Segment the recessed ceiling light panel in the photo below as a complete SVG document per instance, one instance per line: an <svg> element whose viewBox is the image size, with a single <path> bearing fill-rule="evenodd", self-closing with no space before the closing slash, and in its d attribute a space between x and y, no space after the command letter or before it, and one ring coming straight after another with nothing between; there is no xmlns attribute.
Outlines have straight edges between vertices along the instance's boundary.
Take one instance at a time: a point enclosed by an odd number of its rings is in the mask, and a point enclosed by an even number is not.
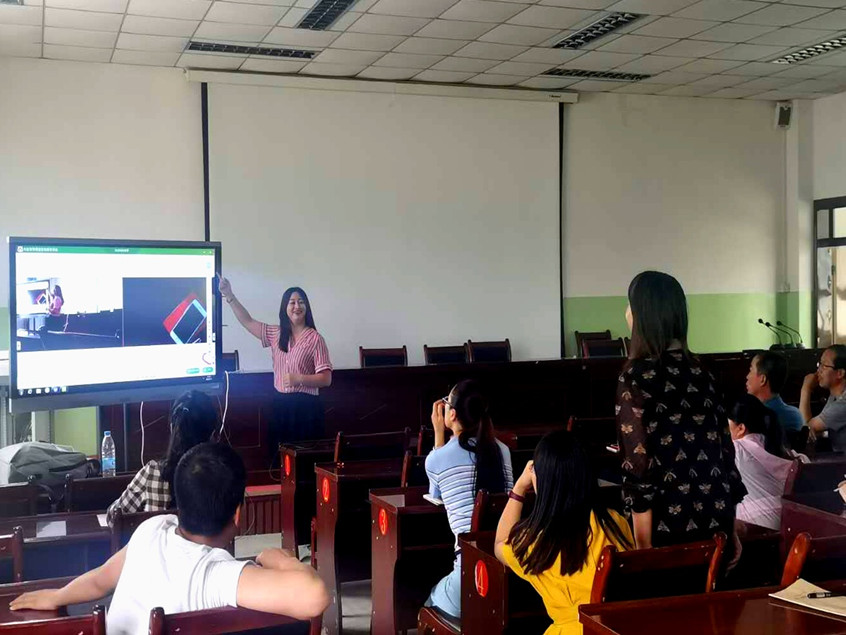
<svg viewBox="0 0 846 635"><path fill-rule="evenodd" d="M777 64L792 64L801 62L817 56L826 54L846 47L846 35L816 44L786 55L771 61Z"/></svg>
<svg viewBox="0 0 846 635"><path fill-rule="evenodd" d="M324 30L331 26L334 22L354 4L356 0L320 0L303 18L297 26L297 28L316 30Z"/></svg>
<svg viewBox="0 0 846 635"><path fill-rule="evenodd" d="M220 43L191 41L185 50L192 51L238 55L254 55L295 59L312 59L319 51L289 49L283 48L267 48L251 46L236 45Z"/></svg>
<svg viewBox="0 0 846 635"><path fill-rule="evenodd" d="M649 78L652 75L644 74L628 73L608 71L599 71L575 69L555 68L541 74L546 76L569 77L583 79L592 79L614 81L623 81L634 82Z"/></svg>
<svg viewBox="0 0 846 635"><path fill-rule="evenodd" d="M617 30L628 24L644 16L628 12L620 12L611 14L568 36L553 46L553 48L578 49L583 47L593 41Z"/></svg>

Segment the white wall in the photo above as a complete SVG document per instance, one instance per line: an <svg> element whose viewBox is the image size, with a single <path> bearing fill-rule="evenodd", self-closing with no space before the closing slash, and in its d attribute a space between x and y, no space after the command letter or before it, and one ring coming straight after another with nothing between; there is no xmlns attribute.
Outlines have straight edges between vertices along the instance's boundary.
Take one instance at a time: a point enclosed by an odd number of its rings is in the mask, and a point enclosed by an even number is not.
<svg viewBox="0 0 846 635"><path fill-rule="evenodd" d="M203 183L199 85L185 82L181 70L8 58L0 59L0 236L23 235L62 237L162 239L203 239ZM8 256L4 246L0 260L0 305L8 306Z"/></svg>
<svg viewBox="0 0 846 635"><path fill-rule="evenodd" d="M819 199L846 196L846 92L813 101L813 162L814 198Z"/></svg>
<svg viewBox="0 0 846 635"><path fill-rule="evenodd" d="M774 129L771 102L602 94L582 94L579 103L566 109L565 146L564 272L565 296L624 296L633 274L650 267L676 274L689 294L777 292L779 271L778 254L783 251L784 132Z"/></svg>

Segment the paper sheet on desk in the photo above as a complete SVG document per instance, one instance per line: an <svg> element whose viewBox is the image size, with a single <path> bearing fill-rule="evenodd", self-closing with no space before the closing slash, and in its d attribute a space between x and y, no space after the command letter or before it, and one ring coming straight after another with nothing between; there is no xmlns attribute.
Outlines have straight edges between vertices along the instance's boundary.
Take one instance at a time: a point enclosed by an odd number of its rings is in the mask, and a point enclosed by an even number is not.
<svg viewBox="0 0 846 635"><path fill-rule="evenodd" d="M809 593L820 592L824 592L827 590L810 583L802 579L798 579L795 583L776 593L770 594L770 597L776 598L781 600L807 608L843 617L846 617L846 597L842 596L838 596L829 598L811 599L807 597Z"/></svg>
<svg viewBox="0 0 846 635"><path fill-rule="evenodd" d="M97 516L98 522L101 528L108 528L107 515L108 514L97 514Z"/></svg>
<svg viewBox="0 0 846 635"><path fill-rule="evenodd" d="M66 521L41 521L36 523L36 538L55 537L66 536L67 534Z"/></svg>
<svg viewBox="0 0 846 635"><path fill-rule="evenodd" d="M442 500L435 498L428 494L425 494L421 497L429 502L435 505L439 505L440 506L444 504Z"/></svg>

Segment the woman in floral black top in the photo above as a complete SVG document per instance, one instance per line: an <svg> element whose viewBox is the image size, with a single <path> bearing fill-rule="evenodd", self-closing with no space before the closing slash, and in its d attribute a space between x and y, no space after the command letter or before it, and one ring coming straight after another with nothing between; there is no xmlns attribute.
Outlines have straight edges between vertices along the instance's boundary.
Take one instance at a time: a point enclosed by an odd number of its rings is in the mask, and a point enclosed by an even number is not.
<svg viewBox="0 0 846 635"><path fill-rule="evenodd" d="M629 288L629 305L626 316L632 329L632 343L629 361L619 379L617 394L617 429L622 461L624 503L632 515L637 548L656 547L708 539L720 530L732 537L736 507L746 492L735 466L734 451L727 424L727 417L711 375L687 349L687 309L685 295L678 281L669 275L657 272L644 272L635 277Z"/></svg>

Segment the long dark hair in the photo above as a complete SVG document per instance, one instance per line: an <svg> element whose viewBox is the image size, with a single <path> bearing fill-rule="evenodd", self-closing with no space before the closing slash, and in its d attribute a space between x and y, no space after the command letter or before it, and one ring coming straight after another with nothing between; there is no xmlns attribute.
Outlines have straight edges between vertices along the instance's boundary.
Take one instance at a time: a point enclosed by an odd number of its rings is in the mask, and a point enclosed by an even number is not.
<svg viewBox="0 0 846 635"><path fill-rule="evenodd" d="M310 302L307 295L303 289L299 287L290 287L283 294L279 310L280 330L278 346L282 351L287 352L292 333L292 326L289 318L287 314L287 306L293 293L298 293L305 303L306 307L305 323L307 327L316 329L314 321Z"/></svg>
<svg viewBox="0 0 846 635"><path fill-rule="evenodd" d="M171 431L169 444L165 458L160 463L161 477L170 485L171 499L171 507L175 502L173 479L177 465L184 454L193 447L201 443L208 442L217 428L219 423L218 414L210 397L203 392L192 390L181 395L173 404L170 417Z"/></svg>
<svg viewBox="0 0 846 635"><path fill-rule="evenodd" d="M551 568L561 554L561 575L571 575L581 570L587 560L590 544L593 538L591 527L591 511L606 534L622 546L631 547L629 540L600 499L597 475L585 449L578 443L572 433L562 429L544 435L534 451L534 468L537 484L536 500L530 515L513 527L508 540L518 561L527 574L539 574Z"/></svg>
<svg viewBox="0 0 846 635"><path fill-rule="evenodd" d="M632 281L628 290L628 299L633 318L632 340L629 358L634 359L659 356L669 349L674 340L680 343L684 354L689 354L687 341L688 331L688 313L685 293L677 280L668 274L655 271L646 271L637 275Z"/></svg>
<svg viewBox="0 0 846 635"><path fill-rule="evenodd" d="M461 447L475 455L474 495L482 488L491 493L501 493L505 491L506 485L502 453L496 440L487 402L479 384L472 380L462 380L451 390L449 400L463 429L458 437L458 442Z"/></svg>
<svg viewBox="0 0 846 635"><path fill-rule="evenodd" d="M736 423L745 425L747 433L762 434L765 440L764 447L767 452L781 458L788 458L784 445L783 430L777 419L776 413L762 403L758 398L745 393L734 405L729 418Z"/></svg>
<svg viewBox="0 0 846 635"><path fill-rule="evenodd" d="M63 295L61 287L57 284L53 286L53 295L58 297L64 301Z"/></svg>

